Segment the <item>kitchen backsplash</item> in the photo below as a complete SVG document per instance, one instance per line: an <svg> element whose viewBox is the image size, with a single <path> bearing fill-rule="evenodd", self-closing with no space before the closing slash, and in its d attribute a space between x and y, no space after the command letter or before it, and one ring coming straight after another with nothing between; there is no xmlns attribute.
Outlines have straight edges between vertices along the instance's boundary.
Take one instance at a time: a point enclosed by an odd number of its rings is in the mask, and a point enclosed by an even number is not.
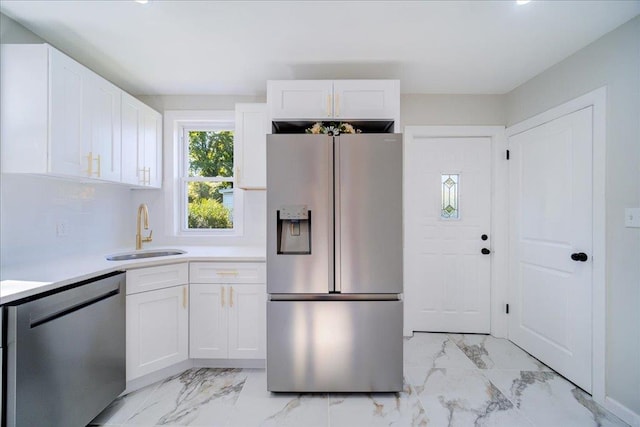
<svg viewBox="0 0 640 427"><path fill-rule="evenodd" d="M134 240L135 212L132 213L131 191L127 188L109 184L81 183L39 176L2 174L2 191L0 200L2 229L0 254L2 267L33 262L48 262L65 256L95 253L125 246Z"/></svg>

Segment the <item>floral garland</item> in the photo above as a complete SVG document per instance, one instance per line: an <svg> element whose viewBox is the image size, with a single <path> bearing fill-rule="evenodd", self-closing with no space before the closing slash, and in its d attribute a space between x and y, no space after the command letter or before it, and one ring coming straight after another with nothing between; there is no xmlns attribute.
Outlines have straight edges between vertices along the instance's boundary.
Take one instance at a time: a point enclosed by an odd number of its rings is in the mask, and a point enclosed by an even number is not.
<svg viewBox="0 0 640 427"><path fill-rule="evenodd" d="M345 123L341 122L337 124L333 122L329 123L326 125L321 122L315 122L312 127L305 130L305 133L310 134L326 134L336 136L342 133L346 134L350 134L361 133L361 130L355 128L349 123Z"/></svg>

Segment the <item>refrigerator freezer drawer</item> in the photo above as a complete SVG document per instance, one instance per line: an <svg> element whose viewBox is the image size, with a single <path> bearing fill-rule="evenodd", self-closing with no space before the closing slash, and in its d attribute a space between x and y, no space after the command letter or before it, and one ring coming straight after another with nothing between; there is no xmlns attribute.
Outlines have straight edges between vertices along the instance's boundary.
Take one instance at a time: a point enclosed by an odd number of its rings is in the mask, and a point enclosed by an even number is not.
<svg viewBox="0 0 640 427"><path fill-rule="evenodd" d="M403 389L402 301L269 301L267 308L268 324L267 357L267 374L268 390L274 392L397 392Z"/></svg>

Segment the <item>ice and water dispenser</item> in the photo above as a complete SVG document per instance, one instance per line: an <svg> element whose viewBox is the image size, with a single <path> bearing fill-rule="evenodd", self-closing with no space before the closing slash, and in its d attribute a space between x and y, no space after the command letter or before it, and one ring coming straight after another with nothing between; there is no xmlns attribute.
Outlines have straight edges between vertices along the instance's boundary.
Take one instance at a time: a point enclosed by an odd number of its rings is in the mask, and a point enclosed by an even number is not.
<svg viewBox="0 0 640 427"><path fill-rule="evenodd" d="M290 205L288 206L282 206L277 212L277 254L311 254L311 211L307 209L307 205Z"/></svg>

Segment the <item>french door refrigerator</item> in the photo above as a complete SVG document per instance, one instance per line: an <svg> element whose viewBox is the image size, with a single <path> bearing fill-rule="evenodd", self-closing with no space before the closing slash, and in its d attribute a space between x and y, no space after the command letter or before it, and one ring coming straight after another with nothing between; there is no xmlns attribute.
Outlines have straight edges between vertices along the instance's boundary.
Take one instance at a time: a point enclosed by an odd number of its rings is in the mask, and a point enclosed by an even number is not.
<svg viewBox="0 0 640 427"><path fill-rule="evenodd" d="M385 392L402 391L403 385L402 298L402 139L400 134L352 134L336 136L301 134L273 134L267 140L267 288L269 295L267 306L267 389L274 392Z"/></svg>

